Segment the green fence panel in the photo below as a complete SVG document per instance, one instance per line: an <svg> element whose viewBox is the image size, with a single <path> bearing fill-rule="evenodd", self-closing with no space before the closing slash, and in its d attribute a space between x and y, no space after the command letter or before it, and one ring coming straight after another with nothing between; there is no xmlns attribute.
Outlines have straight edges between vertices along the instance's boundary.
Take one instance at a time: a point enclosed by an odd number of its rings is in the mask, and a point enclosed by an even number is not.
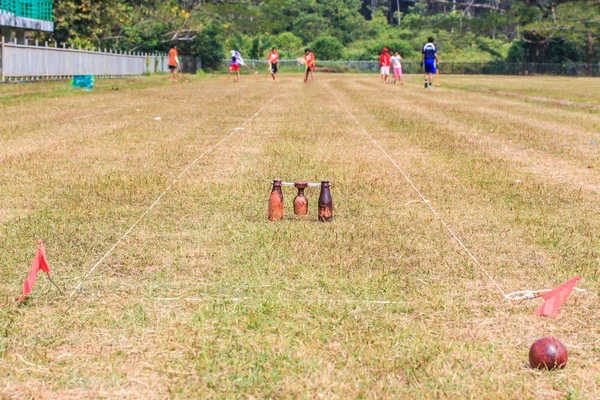
<svg viewBox="0 0 600 400"><path fill-rule="evenodd" d="M0 13L3 14L15 15L15 16L34 19L48 21L52 21L52 0L0 0Z"/></svg>

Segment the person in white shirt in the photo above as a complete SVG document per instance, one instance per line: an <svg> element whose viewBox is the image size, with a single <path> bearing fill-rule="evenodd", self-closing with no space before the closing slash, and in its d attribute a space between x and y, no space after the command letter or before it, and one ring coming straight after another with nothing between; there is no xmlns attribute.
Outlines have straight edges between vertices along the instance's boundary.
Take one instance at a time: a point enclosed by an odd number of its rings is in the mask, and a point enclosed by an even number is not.
<svg viewBox="0 0 600 400"><path fill-rule="evenodd" d="M403 79L401 63L403 60L402 58L397 51L396 51L390 60L392 65L393 71L393 83L396 83L398 79L399 80L401 85L403 85Z"/></svg>

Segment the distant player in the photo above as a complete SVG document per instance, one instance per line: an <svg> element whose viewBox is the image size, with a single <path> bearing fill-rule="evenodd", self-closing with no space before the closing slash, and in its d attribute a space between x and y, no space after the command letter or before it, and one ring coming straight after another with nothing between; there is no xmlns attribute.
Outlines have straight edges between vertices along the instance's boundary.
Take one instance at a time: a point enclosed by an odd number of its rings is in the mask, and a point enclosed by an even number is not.
<svg viewBox="0 0 600 400"><path fill-rule="evenodd" d="M227 80L228 82L233 71L234 73L235 71L237 78L233 80L235 81L233 82L240 82L241 78L240 71L240 65L244 65L244 61L241 56L239 52L235 50L231 50L230 52L231 58L229 66L229 72Z"/></svg>
<svg viewBox="0 0 600 400"><path fill-rule="evenodd" d="M177 81L177 72L180 67L180 64L178 58L177 47L176 45L172 45L170 49L168 54L169 58L168 65L170 71L168 80Z"/></svg>
<svg viewBox="0 0 600 400"><path fill-rule="evenodd" d="M431 88L433 79L433 76L436 72L436 63L439 62L437 50L434 44L433 45L434 39L433 37L428 37L428 43L423 46L422 53L422 59L421 66L424 66L425 72L425 88Z"/></svg>
<svg viewBox="0 0 600 400"><path fill-rule="evenodd" d="M387 79L389 75L390 71L390 55L387 47L384 47L379 59L380 67L381 79L383 83L387 83Z"/></svg>
<svg viewBox="0 0 600 400"><path fill-rule="evenodd" d="M273 47L271 52L268 54L267 58L269 65L269 70L274 81L277 82L277 80L276 75L278 71L278 67L279 55L278 55L276 47Z"/></svg>
<svg viewBox="0 0 600 400"><path fill-rule="evenodd" d="M313 82L314 80L315 58L314 54L307 48L305 50L305 59L306 67L304 83L308 82L309 73L310 73L311 79Z"/></svg>
<svg viewBox="0 0 600 400"><path fill-rule="evenodd" d="M399 52L396 51L392 57L390 59L393 71L393 83L395 83L399 80L402 86L403 84L403 79L401 63L403 60L399 53Z"/></svg>
<svg viewBox="0 0 600 400"><path fill-rule="evenodd" d="M233 82L239 82L240 80L240 75L239 64L236 57L232 55L229 65L229 75L228 73L227 81L229 82L232 73L235 72L236 76L236 77Z"/></svg>

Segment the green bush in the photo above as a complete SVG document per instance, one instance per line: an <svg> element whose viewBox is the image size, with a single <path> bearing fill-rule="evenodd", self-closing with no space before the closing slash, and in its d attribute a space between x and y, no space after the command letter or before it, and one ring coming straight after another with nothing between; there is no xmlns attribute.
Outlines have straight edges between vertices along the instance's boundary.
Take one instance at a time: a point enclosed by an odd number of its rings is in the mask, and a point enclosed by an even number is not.
<svg viewBox="0 0 600 400"><path fill-rule="evenodd" d="M316 40L311 46L311 51L314 53L317 60L342 60L344 55L344 49L342 43L338 39L331 37L321 37Z"/></svg>
<svg viewBox="0 0 600 400"><path fill-rule="evenodd" d="M524 42L517 40L512 43L508 51L508 54L505 60L510 63L522 63L526 62L528 57L527 52L526 46Z"/></svg>
<svg viewBox="0 0 600 400"><path fill-rule="evenodd" d="M394 39L396 40L379 40L374 43L368 45L364 47L364 51L359 57L360 60L378 60L383 48L387 47L392 55L397 50L401 56L406 59L415 57L416 53L413 49L410 43L402 40Z"/></svg>
<svg viewBox="0 0 600 400"><path fill-rule="evenodd" d="M476 46L483 51L490 53L494 58L499 59L504 58L504 55L502 53L502 41L495 40L485 37L477 37L475 41Z"/></svg>

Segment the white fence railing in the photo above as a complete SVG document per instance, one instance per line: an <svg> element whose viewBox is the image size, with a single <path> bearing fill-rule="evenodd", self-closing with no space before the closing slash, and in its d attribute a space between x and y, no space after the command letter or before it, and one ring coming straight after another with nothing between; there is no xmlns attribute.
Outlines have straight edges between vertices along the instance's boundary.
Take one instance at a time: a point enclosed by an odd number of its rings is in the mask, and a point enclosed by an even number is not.
<svg viewBox="0 0 600 400"><path fill-rule="evenodd" d="M6 43L2 40L0 54L0 80L27 80L67 78L76 75L93 75L98 78L107 77L118 77L132 75L140 75L147 73L168 72L168 58L166 54L130 53L96 50L87 50L68 48L48 47L46 42L43 46Z"/></svg>

